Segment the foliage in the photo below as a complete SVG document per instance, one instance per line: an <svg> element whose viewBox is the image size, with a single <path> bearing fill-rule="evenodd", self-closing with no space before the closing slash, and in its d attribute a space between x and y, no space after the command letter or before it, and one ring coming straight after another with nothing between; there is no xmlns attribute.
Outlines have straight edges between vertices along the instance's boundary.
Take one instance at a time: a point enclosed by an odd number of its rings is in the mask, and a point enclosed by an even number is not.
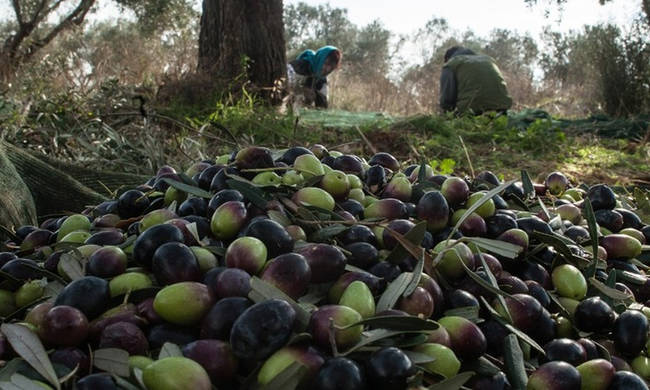
<svg viewBox="0 0 650 390"><path fill-rule="evenodd" d="M507 82L517 110L536 106L552 113L572 117L604 112L613 115L628 115L648 112L648 28L639 22L625 31L607 26L593 26L581 31L564 34L547 30L542 48L531 37L499 28L483 38L469 31L452 30L446 20L434 17L410 36L395 36L376 20L362 27L351 23L345 9L326 5L316 6L300 3L286 6L284 15L288 57L292 58L305 48L315 49L325 44L334 44L344 51L343 67L329 77L331 107L351 111L378 111L404 115L438 112L439 78L443 52L451 45L460 44L495 57ZM148 101L156 97L169 109L177 112L189 100L192 105L203 104L208 111L220 97L205 97L201 91L215 82L196 79L193 74L197 63L198 15L187 0L150 0L143 2L116 0L124 10L133 11L136 20L119 19L103 21L74 32L63 32L48 45L40 49L30 66L19 69L11 86L4 91L11 100L27 108L40 94L50 98L61 91L71 90L86 96L110 80L116 80L122 86L130 86L133 96L144 95ZM16 29L16 21L9 20L0 27L0 36L6 38Z"/></svg>
<svg viewBox="0 0 650 390"><path fill-rule="evenodd" d="M292 58L307 48L316 49L327 44L339 47L345 53L352 47L358 29L348 18L346 9L338 8L333 8L328 4L315 7L302 2L295 5L287 5L284 10L285 32L285 39L289 58Z"/></svg>
<svg viewBox="0 0 650 390"><path fill-rule="evenodd" d="M137 26L141 31L147 35L158 34L186 29L188 25L196 25L196 20L200 14L193 7L194 2L187 0L150 0L146 1L136 0L114 0L121 7L123 11L128 10L133 11L138 21Z"/></svg>
<svg viewBox="0 0 650 390"><path fill-rule="evenodd" d="M636 22L627 33L612 25L601 25L588 27L582 32L576 32L566 35L546 31L545 38L548 44L548 49L542 56L540 63L545 72L548 81L555 82L560 90L571 91L579 87L591 101L593 105L585 107L592 111L602 110L610 115L623 116L646 112L650 104L650 85L647 81L650 76L650 43L647 39L650 28Z"/></svg>
<svg viewBox="0 0 650 390"><path fill-rule="evenodd" d="M641 37L643 32L647 38L650 28L636 27L639 31L633 35L623 35L620 30L609 26L598 26L586 31L590 35L594 35L594 41L600 43L596 66L599 71L599 85L602 92L605 111L609 114L625 116L642 111L650 106L650 47L650 42Z"/></svg>
<svg viewBox="0 0 650 390"><path fill-rule="evenodd" d="M4 43L0 49L0 86L10 85L15 80L20 80L20 74L16 74L28 63L37 64L39 60L47 56L42 53L68 33L78 34L83 33L87 15L95 11L97 0L65 0L59 1L47 0L43 1L21 0L11 2L12 15L0 24L0 37ZM124 9L132 9L139 20L135 25L144 35L161 34L171 31L173 35L186 30L197 16L189 1L181 0L149 0L145 1L115 0ZM80 47L67 48L66 54L76 54ZM64 46L59 45L59 50Z"/></svg>
<svg viewBox="0 0 650 390"><path fill-rule="evenodd" d="M644 22L650 26L650 0L641 0L640 3L641 12L645 15ZM561 6L570 0L523 0L529 4L535 4L539 2L554 3L559 7L563 7ZM598 0L601 6L614 0Z"/></svg>
<svg viewBox="0 0 650 390"><path fill-rule="evenodd" d="M469 157L474 170L488 169L508 173L513 165L525 169L534 175L562 169L585 181L584 175L599 175L597 181L613 182L632 179L648 180L640 175L650 170L650 151L646 139L621 141L595 137L593 130L586 133L581 129L597 129L597 122L584 121L578 129L552 117L535 118L516 126L505 116L454 117L449 115L429 115L393 116L375 113L340 112L344 122L330 120L336 113L314 110L285 114L264 107L258 98L244 87L237 93L225 93L183 104L174 99L165 101L156 98L145 88L134 88L114 77L94 86L98 80L62 91L47 85L34 74L33 83L22 92L29 100L0 99L0 117L7 140L63 160L82 162L87 166L136 173L153 173L157 167L165 163L180 167L203 158L212 158L249 143L281 148L296 144L308 145L319 143L341 151L369 154L374 150L389 150L401 160L419 164L424 157L436 170L471 173ZM52 71L57 66L44 63L39 71ZM169 96L178 96L183 93L179 88L166 91ZM599 171L593 168L599 164L608 169ZM620 128L626 124L622 120L614 126ZM27 95L30 90L39 90L38 94ZM355 130L355 124L365 137Z"/></svg>

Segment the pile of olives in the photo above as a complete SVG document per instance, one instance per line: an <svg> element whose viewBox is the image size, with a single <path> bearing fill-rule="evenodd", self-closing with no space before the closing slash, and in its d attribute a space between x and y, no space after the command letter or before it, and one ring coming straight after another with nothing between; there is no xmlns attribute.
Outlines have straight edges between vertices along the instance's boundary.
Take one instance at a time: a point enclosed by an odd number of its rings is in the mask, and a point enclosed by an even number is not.
<svg viewBox="0 0 650 390"><path fill-rule="evenodd" d="M403 165L389 153L378 152L368 160L315 145L276 151L254 145L209 161L200 161L182 171L166 165L138 188L121 188L118 197L76 213L44 220L39 226L19 226L0 251L0 360L0 388L150 389L311 389L315 390L400 389L646 389L650 374L649 348L650 282L648 276L650 226L641 220L633 195L613 191L609 186L571 183L562 172L551 172L542 183L533 183L527 174L506 182L488 170L471 177L437 174L428 164Z"/></svg>

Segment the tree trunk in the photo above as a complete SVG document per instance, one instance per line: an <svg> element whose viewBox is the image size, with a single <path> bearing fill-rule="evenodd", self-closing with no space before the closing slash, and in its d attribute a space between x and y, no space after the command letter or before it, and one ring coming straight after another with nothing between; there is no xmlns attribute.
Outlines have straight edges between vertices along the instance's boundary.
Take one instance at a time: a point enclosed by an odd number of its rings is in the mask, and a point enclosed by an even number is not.
<svg viewBox="0 0 650 390"><path fill-rule="evenodd" d="M279 95L274 88L275 84L286 75L286 64L282 0L204 0L199 41L199 53L198 66L199 72L211 77L229 81L250 81L254 89L272 103L279 103Z"/></svg>

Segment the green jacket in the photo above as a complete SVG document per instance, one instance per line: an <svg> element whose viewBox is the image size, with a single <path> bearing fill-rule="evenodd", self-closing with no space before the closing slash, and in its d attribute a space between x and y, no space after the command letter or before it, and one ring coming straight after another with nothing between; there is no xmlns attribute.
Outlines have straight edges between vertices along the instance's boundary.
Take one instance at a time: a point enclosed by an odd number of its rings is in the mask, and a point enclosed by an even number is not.
<svg viewBox="0 0 650 390"><path fill-rule="evenodd" d="M455 109L461 113L471 110L476 113L494 110L496 111L509 109L512 105L512 100L508 93L505 81L495 62L491 57L484 55L459 54L451 57L448 62L444 64L441 76L441 89L440 104L444 111L451 111Z"/></svg>

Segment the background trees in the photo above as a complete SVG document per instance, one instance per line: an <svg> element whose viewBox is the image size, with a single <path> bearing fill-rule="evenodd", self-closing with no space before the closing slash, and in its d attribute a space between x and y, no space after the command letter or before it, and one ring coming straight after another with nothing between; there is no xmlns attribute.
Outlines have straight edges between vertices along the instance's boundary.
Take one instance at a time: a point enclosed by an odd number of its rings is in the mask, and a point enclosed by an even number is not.
<svg viewBox="0 0 650 390"><path fill-rule="evenodd" d="M72 1L68 4L64 1L26 1L11 1L14 19L5 26L2 37L4 41L0 49L0 75L3 81L10 79L17 68L22 64L33 57L43 47L47 45L58 35L67 30L80 26L97 0L88 0ZM48 21L50 17L55 17L63 5L68 5L69 10L64 12L53 22Z"/></svg>
<svg viewBox="0 0 650 390"><path fill-rule="evenodd" d="M57 40L65 39L67 34L79 35L83 34L87 16L95 11L99 4L97 0L12 0L10 8L12 14L0 27L0 85L8 83L15 79L16 73L21 66L39 56L47 56L43 52ZM133 26L143 38L158 34L183 32L186 26L191 25L192 19L196 16L192 8L191 0L114 0L114 4L125 10L131 10L138 21Z"/></svg>
<svg viewBox="0 0 650 390"><path fill-rule="evenodd" d="M0 24L0 73L5 81L2 93L28 107L41 97L63 96L68 91L84 96L103 96L111 89L146 91L172 105L181 97L188 97L191 104L213 104L225 94L205 99L198 91L216 86L219 93L235 80L242 81L247 91L270 98L283 77L286 62L306 48L315 49L326 44L337 45L343 51L343 67L330 77L332 107L352 110L383 111L400 114L437 112L439 74L444 51L452 45L461 44L494 57L501 67L516 102L515 108L538 107L556 113L573 116L599 112L623 116L646 112L650 104L650 51L649 47L650 25L647 21L647 0L642 1L637 22L622 29L605 25L589 27L568 33L559 33L549 29L539 38L497 28L486 36L452 29L445 20L434 16L423 26L407 36L395 35L378 20L362 26L351 23L346 10L328 5L312 6L302 3L282 6L282 1L220 0L199 2L195 0L110 0L131 17L91 23L87 20L100 3L95 0L16 0L11 2L13 15ZM565 0L537 0L553 5Z"/></svg>

